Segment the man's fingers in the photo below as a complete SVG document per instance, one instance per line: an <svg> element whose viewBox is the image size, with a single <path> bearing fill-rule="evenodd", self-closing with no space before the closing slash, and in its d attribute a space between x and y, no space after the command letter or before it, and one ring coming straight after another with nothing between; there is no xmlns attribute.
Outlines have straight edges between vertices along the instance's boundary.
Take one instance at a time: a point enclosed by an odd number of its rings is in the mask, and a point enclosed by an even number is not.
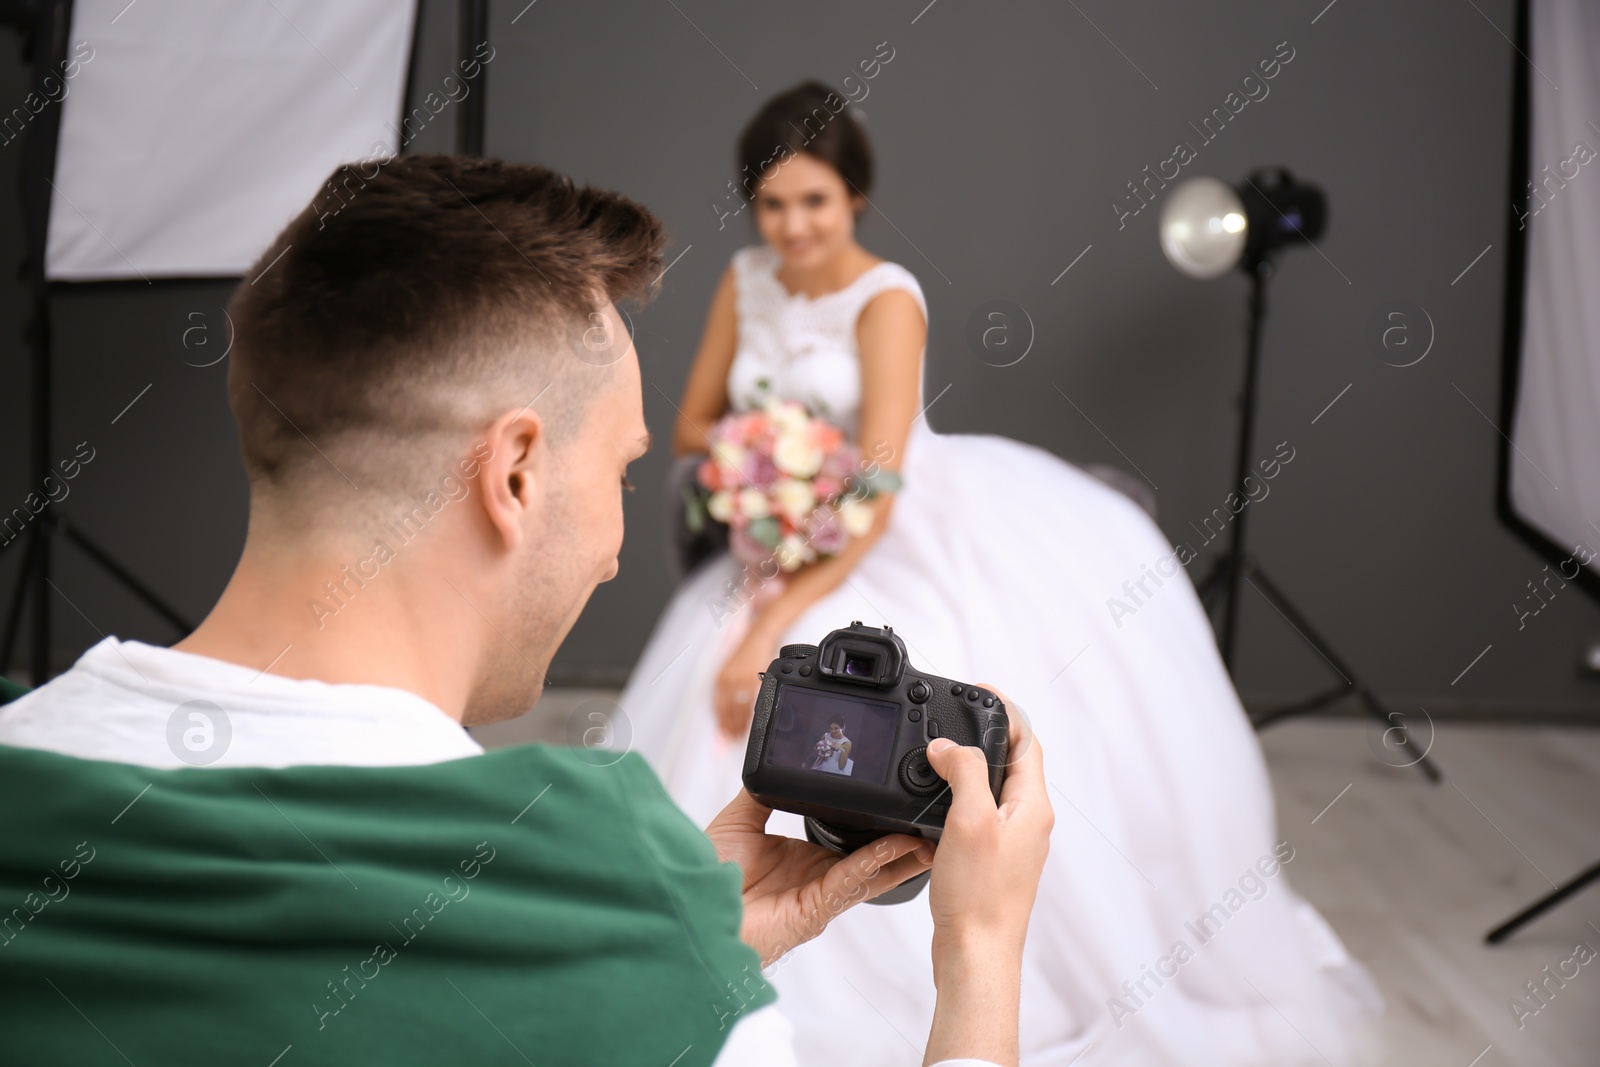
<svg viewBox="0 0 1600 1067"><path fill-rule="evenodd" d="M888 865L874 878L870 882L869 900L897 887L907 880L928 870L932 863L921 859L917 853L911 853L896 860Z"/></svg>
<svg viewBox="0 0 1600 1067"><path fill-rule="evenodd" d="M883 837L848 854L836 866L838 872L853 882L861 882L877 877L881 870L898 859L909 854L914 856L917 849L924 844L931 844L916 836L905 834L891 834Z"/></svg>
<svg viewBox="0 0 1600 1067"><path fill-rule="evenodd" d="M753 798L746 789L741 788L736 795L713 820L707 828L707 833L714 829L738 830L759 833L764 832L773 810Z"/></svg>
<svg viewBox="0 0 1600 1067"><path fill-rule="evenodd" d="M1041 743L1018 706L992 685L980 683L982 687L994 692L1006 706L1008 717L1008 747L1006 771L1000 799L1001 804L1030 795L1044 795L1045 785Z"/></svg>
<svg viewBox="0 0 1600 1067"><path fill-rule="evenodd" d="M931 858L925 861L919 857L918 850L925 845L931 850L933 843L911 835L893 834L882 838L853 852L836 865L835 871L843 874L842 895L852 904L877 896L930 866Z"/></svg>
<svg viewBox="0 0 1600 1067"><path fill-rule="evenodd" d="M982 750L973 746L961 746L947 738L937 738L927 746L927 757L934 770L949 783L953 794L949 818L971 818L993 813L997 809L989 787L989 765Z"/></svg>

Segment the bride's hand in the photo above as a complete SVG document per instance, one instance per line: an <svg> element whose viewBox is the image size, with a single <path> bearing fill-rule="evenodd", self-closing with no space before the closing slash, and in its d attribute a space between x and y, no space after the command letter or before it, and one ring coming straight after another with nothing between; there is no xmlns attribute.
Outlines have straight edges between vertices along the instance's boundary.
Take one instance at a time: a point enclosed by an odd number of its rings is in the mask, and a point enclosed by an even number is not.
<svg viewBox="0 0 1600 1067"><path fill-rule="evenodd" d="M755 626L724 663L716 681L714 696L714 709L721 732L731 740L736 741L744 737L752 716L754 699L760 687L760 673L769 666L777 651L777 642Z"/></svg>

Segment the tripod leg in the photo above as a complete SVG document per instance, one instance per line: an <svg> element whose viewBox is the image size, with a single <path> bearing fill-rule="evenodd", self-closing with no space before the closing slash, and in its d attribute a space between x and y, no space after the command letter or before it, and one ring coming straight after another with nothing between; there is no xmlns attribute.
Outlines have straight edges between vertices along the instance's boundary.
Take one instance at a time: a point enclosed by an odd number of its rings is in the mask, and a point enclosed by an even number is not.
<svg viewBox="0 0 1600 1067"><path fill-rule="evenodd" d="M1442 779L1441 773L1429 758L1425 750L1419 750L1409 731L1401 721L1397 721L1393 713L1386 710L1372 691L1363 684L1357 684L1358 697L1374 718L1386 724L1386 733L1395 732L1400 736L1399 746L1415 756L1413 762L1432 784L1438 784Z"/></svg>
<svg viewBox="0 0 1600 1067"><path fill-rule="evenodd" d="M19 632L24 604L31 589L38 584L33 578L38 545L44 534L39 526L35 525L28 530L28 542L25 548L12 600L8 610L3 640L0 644L0 674L9 669L15 649L16 641Z"/></svg>
<svg viewBox="0 0 1600 1067"><path fill-rule="evenodd" d="M1247 557L1242 567L1243 576L1290 624L1310 646L1318 652L1358 696L1368 713L1385 724L1386 730L1396 731L1400 738L1400 747L1415 755L1414 763L1431 783L1438 784L1442 776L1425 751L1419 750L1403 724L1397 723L1395 717L1384 708L1370 688L1360 681L1351 669L1337 657L1311 625L1253 559Z"/></svg>
<svg viewBox="0 0 1600 1067"><path fill-rule="evenodd" d="M148 606L186 636L194 630L194 625L150 588L62 517L52 523L57 530L132 592Z"/></svg>
<svg viewBox="0 0 1600 1067"><path fill-rule="evenodd" d="M1595 881L1600 879L1600 863L1596 863L1576 877L1566 885L1549 893L1489 932L1484 939L1488 944L1499 944L1507 939L1520 928Z"/></svg>
<svg viewBox="0 0 1600 1067"><path fill-rule="evenodd" d="M35 688L44 685L50 679L50 653L51 641L50 612L51 602L47 587L50 564L49 514L48 510L41 516L37 526L38 533L34 564L30 571L34 595L31 604L30 684Z"/></svg>
<svg viewBox="0 0 1600 1067"><path fill-rule="evenodd" d="M14 536L0 543L0 553L3 553L16 544L19 539L27 540L27 530L25 529ZM25 543L22 550L26 553L27 547Z"/></svg>
<svg viewBox="0 0 1600 1067"><path fill-rule="evenodd" d="M1207 575L1201 581L1198 587L1198 594L1206 611L1210 613L1217 598L1226 590L1232 561L1231 557L1225 556L1216 561Z"/></svg>
<svg viewBox="0 0 1600 1067"><path fill-rule="evenodd" d="M1310 713L1347 695L1350 691L1349 685L1342 684L1295 704L1283 707L1258 715L1252 719L1253 726L1259 731L1279 720Z"/></svg>

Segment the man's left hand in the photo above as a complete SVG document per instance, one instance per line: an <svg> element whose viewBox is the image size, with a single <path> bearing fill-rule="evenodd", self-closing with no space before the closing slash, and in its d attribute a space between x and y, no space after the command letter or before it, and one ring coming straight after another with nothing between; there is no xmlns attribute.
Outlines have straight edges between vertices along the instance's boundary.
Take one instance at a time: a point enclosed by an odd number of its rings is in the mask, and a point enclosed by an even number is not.
<svg viewBox="0 0 1600 1067"><path fill-rule="evenodd" d="M926 839L904 834L890 834L845 856L807 841L764 832L771 810L742 789L704 831L722 860L737 864L744 875L742 939L760 954L763 968L821 932L833 918L854 905L878 895L931 867L936 846ZM926 846L926 859L917 853L920 846Z"/></svg>

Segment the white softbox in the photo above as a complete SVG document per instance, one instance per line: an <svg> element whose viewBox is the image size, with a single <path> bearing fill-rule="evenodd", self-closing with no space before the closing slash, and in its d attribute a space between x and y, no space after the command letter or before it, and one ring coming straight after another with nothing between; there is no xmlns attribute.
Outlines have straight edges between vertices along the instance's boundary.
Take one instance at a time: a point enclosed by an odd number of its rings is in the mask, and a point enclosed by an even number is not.
<svg viewBox="0 0 1600 1067"><path fill-rule="evenodd" d="M1530 0L1526 182L1512 189L1513 243L1525 225L1525 274L1523 292L1521 334L1510 341L1508 386L1514 402L1503 471L1513 526L1523 522L1543 538L1546 555L1569 560L1563 575L1571 579L1582 564L1600 574L1600 123L1600 6L1592 0Z"/></svg>
<svg viewBox="0 0 1600 1067"><path fill-rule="evenodd" d="M288 221L306 205L337 164L396 155L402 140L399 128L416 15L416 0L134 0L76 0L60 105L63 109L49 220L46 274L51 281L240 276Z"/></svg>

